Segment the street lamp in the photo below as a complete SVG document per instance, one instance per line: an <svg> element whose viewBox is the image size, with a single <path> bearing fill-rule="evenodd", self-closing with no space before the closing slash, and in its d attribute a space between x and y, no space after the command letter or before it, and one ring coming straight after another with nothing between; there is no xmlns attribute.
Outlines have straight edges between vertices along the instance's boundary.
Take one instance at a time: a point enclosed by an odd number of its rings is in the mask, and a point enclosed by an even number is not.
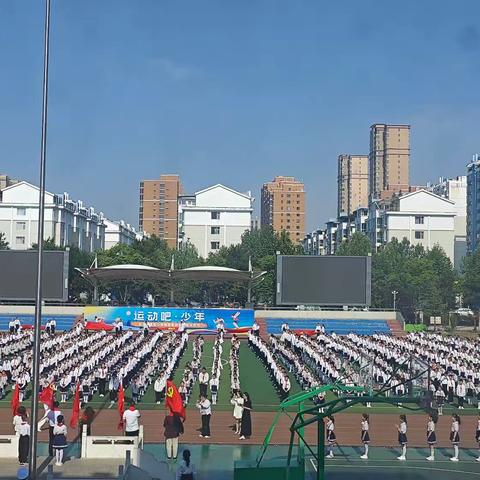
<svg viewBox="0 0 480 480"><path fill-rule="evenodd" d="M394 290L391 292L393 296L393 310L396 311L396 298L398 294L398 291Z"/></svg>

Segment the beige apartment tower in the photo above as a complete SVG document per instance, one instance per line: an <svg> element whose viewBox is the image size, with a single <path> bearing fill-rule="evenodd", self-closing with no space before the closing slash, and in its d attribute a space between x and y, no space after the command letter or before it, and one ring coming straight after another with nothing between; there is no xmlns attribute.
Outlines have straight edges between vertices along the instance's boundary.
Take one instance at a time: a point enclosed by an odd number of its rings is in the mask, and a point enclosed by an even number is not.
<svg viewBox="0 0 480 480"><path fill-rule="evenodd" d="M261 197L261 225L271 225L276 232L286 231L294 243L299 243L303 240L305 233L305 190L303 182L296 181L294 177L284 176L276 176L272 182L265 183L262 188Z"/></svg>
<svg viewBox="0 0 480 480"><path fill-rule="evenodd" d="M351 155L343 154L338 157L338 176L337 180L338 184L337 216L349 215L359 208L368 206L368 155Z"/></svg>
<svg viewBox="0 0 480 480"><path fill-rule="evenodd" d="M409 181L410 141L410 125L399 125L373 124L370 129L369 179L369 193L370 199L388 199L395 193L408 191Z"/></svg>
<svg viewBox="0 0 480 480"><path fill-rule="evenodd" d="M178 198L181 193L181 188L180 177L175 174L170 175L161 175L159 179L155 180L143 180L140 184L140 196L139 227L140 231L144 231L150 235L154 235L165 240L170 248L176 248L178 239Z"/></svg>

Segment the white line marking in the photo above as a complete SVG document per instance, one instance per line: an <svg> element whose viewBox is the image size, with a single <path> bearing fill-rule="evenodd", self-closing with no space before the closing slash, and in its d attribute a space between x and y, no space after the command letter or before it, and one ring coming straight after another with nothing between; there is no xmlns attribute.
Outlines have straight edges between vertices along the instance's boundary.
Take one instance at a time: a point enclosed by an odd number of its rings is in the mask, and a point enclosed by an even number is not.
<svg viewBox="0 0 480 480"><path fill-rule="evenodd" d="M317 466L316 466L314 461L313 458L310 458L310 462L311 462L313 469L314 467L315 472L317 472Z"/></svg>

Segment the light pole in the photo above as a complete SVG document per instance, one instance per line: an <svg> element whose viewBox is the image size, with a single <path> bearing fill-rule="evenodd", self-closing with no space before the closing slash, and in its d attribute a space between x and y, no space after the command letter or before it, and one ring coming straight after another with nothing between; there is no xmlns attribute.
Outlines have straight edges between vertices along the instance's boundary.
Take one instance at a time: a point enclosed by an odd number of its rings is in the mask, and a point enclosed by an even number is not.
<svg viewBox="0 0 480 480"><path fill-rule="evenodd" d="M399 291L394 290L391 292L393 296L393 310L396 311L396 299L398 292Z"/></svg>
<svg viewBox="0 0 480 480"><path fill-rule="evenodd" d="M32 367L33 367L32 377L31 426L29 472L29 478L33 480L37 479L37 441L38 435L37 431L38 419L38 400L40 361L41 322L42 302L42 281L43 259L44 217L45 193L46 149L47 129L48 81L49 51L50 13L50 0L45 0L44 43L44 60L42 102L41 135L40 178L38 229L37 279L36 284L34 337Z"/></svg>

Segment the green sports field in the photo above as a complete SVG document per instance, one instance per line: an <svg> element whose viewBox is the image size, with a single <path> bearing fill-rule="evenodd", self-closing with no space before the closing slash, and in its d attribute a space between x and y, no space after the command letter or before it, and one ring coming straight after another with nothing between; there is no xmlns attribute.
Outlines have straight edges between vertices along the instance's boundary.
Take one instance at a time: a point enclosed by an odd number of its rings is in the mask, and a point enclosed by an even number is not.
<svg viewBox="0 0 480 480"><path fill-rule="evenodd" d="M251 351L246 341L242 341L240 348L239 366L240 372L240 381L241 389L248 392L251 396L255 411L276 411L280 403L280 399L263 364ZM229 365L230 343L227 339L223 345L222 361L224 365L220 381L218 400L216 410L230 410L232 407L230 403L230 369ZM192 359L192 343L189 342L187 349L182 357L174 375L174 382L179 385L186 363ZM201 363L210 373L213 362L213 341L205 341ZM152 384L148 389L146 395L141 399L140 404L143 409L156 408L156 404ZM374 406L370 409L371 413L379 412L384 413L398 413L398 407L385 404ZM196 383L187 408L195 408L195 403L199 394L199 387ZM98 408L106 403L106 398L100 398L97 393L89 404L94 408ZM290 375L291 387L291 394L295 394L301 390L300 386L292 374ZM0 402L0 408L10 408L11 392ZM460 413L464 415L476 415L479 411L475 408L467 408ZM360 405L349 409L349 413L361 413L365 411L365 407ZM444 411L445 415L457 409L445 406ZM130 389L126 389L126 395L127 401L131 396ZM327 396L327 401L335 396L330 392ZM67 402L66 407L71 406L71 402Z"/></svg>

